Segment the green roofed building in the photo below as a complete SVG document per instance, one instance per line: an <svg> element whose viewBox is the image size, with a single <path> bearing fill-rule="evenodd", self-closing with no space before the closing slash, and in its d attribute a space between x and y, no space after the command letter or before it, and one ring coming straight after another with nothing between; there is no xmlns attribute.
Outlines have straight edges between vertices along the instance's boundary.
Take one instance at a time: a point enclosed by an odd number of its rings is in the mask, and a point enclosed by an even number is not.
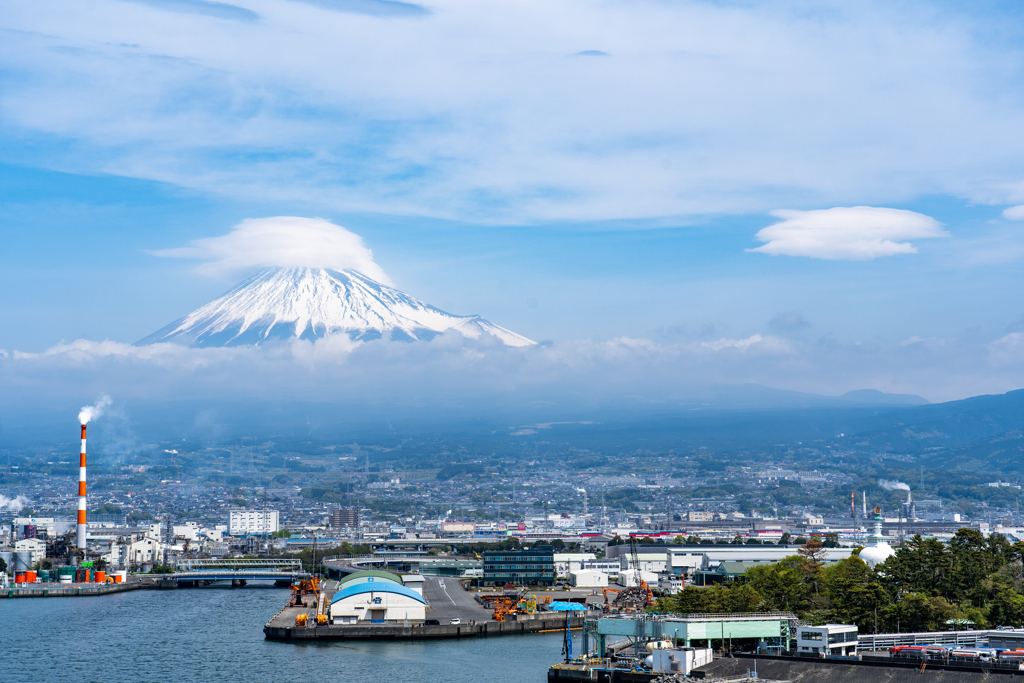
<svg viewBox="0 0 1024 683"><path fill-rule="evenodd" d="M350 585L354 585L370 581L379 582L391 582L400 585L404 585L402 577L396 574L379 570L363 570L347 575L339 581L338 590L340 591Z"/></svg>

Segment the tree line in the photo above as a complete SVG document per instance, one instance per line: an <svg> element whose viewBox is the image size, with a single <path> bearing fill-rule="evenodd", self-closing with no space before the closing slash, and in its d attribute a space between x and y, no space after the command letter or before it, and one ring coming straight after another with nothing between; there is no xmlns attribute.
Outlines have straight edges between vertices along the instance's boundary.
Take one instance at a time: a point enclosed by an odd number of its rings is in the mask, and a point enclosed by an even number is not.
<svg viewBox="0 0 1024 683"><path fill-rule="evenodd" d="M776 563L752 567L734 582L707 587L688 587L670 597L661 598L656 606L660 611L676 613L790 611L814 624L835 623L856 624L862 633L930 631L1024 625L1024 542L1010 543L1003 535L993 534L987 537L973 529L960 529L948 544L914 535L892 557L872 569L857 554L835 563L825 563L825 547L815 539L808 540L795 554Z"/></svg>

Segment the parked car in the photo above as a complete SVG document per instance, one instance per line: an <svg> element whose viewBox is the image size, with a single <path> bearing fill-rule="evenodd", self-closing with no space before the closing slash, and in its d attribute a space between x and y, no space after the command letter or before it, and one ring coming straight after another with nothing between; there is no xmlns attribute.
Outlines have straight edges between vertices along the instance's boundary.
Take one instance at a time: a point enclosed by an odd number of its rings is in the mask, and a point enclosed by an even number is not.
<svg viewBox="0 0 1024 683"><path fill-rule="evenodd" d="M457 625L461 624L461 619L459 618L454 618L450 620L450 624L453 625Z"/></svg>
<svg viewBox="0 0 1024 683"><path fill-rule="evenodd" d="M422 623L425 625L440 625L440 621L436 619L427 619Z"/></svg>

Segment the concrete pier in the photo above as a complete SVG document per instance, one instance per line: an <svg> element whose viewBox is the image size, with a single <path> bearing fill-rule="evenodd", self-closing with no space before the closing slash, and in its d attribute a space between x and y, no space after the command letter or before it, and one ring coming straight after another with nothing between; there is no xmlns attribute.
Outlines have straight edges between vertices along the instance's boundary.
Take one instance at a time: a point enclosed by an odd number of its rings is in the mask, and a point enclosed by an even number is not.
<svg viewBox="0 0 1024 683"><path fill-rule="evenodd" d="M499 622L491 620L468 624L446 624L434 625L412 624L384 624L309 626L299 627L295 625L295 616L313 611L308 608L285 608L266 624L264 631L266 639L297 642L316 640L385 640L492 637L506 635L562 631L565 626L565 613L544 613L533 615L519 615L519 619ZM582 628L585 617L578 613L571 617L570 629Z"/></svg>

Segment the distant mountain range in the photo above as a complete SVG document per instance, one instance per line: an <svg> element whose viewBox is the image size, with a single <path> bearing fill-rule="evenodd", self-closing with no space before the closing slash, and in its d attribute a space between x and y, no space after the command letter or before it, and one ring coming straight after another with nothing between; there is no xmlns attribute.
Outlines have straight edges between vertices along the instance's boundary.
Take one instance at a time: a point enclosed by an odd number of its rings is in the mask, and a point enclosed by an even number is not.
<svg viewBox="0 0 1024 683"><path fill-rule="evenodd" d="M425 340L451 330L471 339L489 334L509 346L528 346L536 342L477 316L457 316L440 310L353 270L333 270L314 268L266 268L247 279L219 298L139 341L138 346L170 341L196 347L258 345L273 340L299 339L314 340L343 333L355 340L386 338L403 341Z"/></svg>

